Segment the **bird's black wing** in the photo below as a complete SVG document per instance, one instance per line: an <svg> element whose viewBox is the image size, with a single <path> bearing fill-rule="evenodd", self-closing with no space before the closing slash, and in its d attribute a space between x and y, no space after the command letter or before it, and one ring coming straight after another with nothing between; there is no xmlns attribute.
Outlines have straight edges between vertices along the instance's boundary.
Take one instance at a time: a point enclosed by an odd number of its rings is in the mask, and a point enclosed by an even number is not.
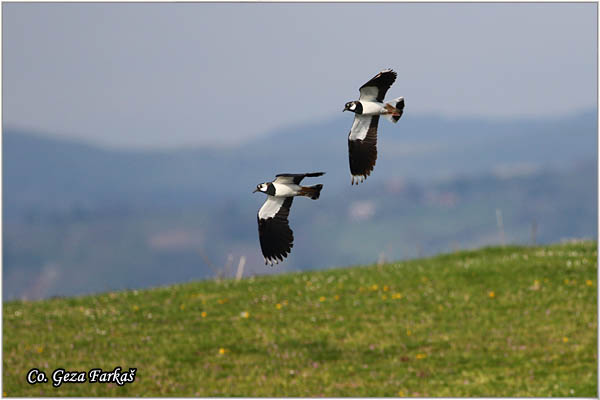
<svg viewBox="0 0 600 400"><path fill-rule="evenodd" d="M363 116L357 114L348 138L349 162L352 179L352 184L364 181L374 168L377 158L377 132L379 116Z"/></svg>
<svg viewBox="0 0 600 400"><path fill-rule="evenodd" d="M265 259L265 264L273 264L283 260L290 252L293 245L293 233L289 226L288 218L293 199L293 197L284 198L280 197L268 196L266 201L259 211L257 217L260 243L262 252Z"/></svg>
<svg viewBox="0 0 600 400"><path fill-rule="evenodd" d="M390 69L382 71L366 83L359 89L360 95L359 100L383 102L383 101L388 90L395 81L397 76L396 72Z"/></svg>
<svg viewBox="0 0 600 400"><path fill-rule="evenodd" d="M320 176L324 174L324 172L315 172L311 173L295 174L285 173L276 175L275 183L291 183L298 184L306 177L316 177Z"/></svg>

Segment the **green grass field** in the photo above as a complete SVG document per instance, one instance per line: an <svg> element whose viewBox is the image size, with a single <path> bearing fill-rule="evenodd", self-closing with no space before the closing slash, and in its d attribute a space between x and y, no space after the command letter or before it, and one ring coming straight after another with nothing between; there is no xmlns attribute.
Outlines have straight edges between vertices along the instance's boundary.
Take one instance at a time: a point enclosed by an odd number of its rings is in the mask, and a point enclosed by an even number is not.
<svg viewBox="0 0 600 400"><path fill-rule="evenodd" d="M560 396L597 397L597 244L583 242L543 247L487 248L392 264L250 278L237 283L231 280L200 282L147 290L118 292L82 297L30 302L8 302L3 304L3 391L5 396L445 396ZM66 383L55 389L51 381L30 386L26 381L27 372L35 366L50 376L57 367L72 371L87 371L95 367L111 371L116 367L137 368L135 382L119 386L113 383Z"/></svg>

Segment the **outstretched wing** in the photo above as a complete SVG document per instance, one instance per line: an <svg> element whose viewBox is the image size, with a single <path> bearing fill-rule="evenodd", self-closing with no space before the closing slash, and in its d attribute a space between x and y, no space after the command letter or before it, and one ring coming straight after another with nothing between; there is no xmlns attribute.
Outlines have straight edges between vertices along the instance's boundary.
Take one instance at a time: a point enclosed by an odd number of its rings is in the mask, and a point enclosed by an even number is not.
<svg viewBox="0 0 600 400"><path fill-rule="evenodd" d="M276 197L268 195L266 201L260 209L257 217L260 243L262 252L265 259L265 264L269 263L272 265L281 261L289 254L293 245L293 233L289 226L288 219L290 209L293 201L293 197Z"/></svg>
<svg viewBox="0 0 600 400"><path fill-rule="evenodd" d="M276 175L276 180L275 178L274 183L288 183L299 184L303 178L308 177L316 177L320 176L324 174L324 172L312 172L314 173L293 174L285 173Z"/></svg>
<svg viewBox="0 0 600 400"><path fill-rule="evenodd" d="M361 182L369 176L375 165L377 157L377 132L379 116L363 116L356 113L354 122L348 138L349 159L350 169L352 176L352 184Z"/></svg>
<svg viewBox="0 0 600 400"><path fill-rule="evenodd" d="M398 74L391 69L387 69L382 71L365 84L359 89L360 95L359 100L383 102L383 101L388 90L395 81Z"/></svg>

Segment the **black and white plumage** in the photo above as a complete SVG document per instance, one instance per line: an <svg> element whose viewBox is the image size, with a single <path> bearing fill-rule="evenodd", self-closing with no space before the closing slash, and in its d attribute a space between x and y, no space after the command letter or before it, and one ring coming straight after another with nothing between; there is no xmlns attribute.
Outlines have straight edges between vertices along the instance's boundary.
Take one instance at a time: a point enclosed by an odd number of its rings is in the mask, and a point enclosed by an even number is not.
<svg viewBox="0 0 600 400"><path fill-rule="evenodd" d="M387 92L396 79L397 73L390 69L382 71L358 89L360 93L359 100L346 103L343 111L350 111L355 113L354 121L348 137L349 160L352 184L358 184L369 176L375 165L377 157L377 129L380 116L384 116L395 124L403 114L404 105L404 98L400 97L384 104L384 99Z"/></svg>
<svg viewBox="0 0 600 400"><path fill-rule="evenodd" d="M267 200L259 210L257 216L260 245L266 264L272 265L281 261L290 253L293 246L293 233L289 226L288 217L294 196L305 196L314 200L318 199L323 185L319 184L312 186L300 186L301 181L306 177L319 177L325 172L316 172L300 174L279 174L274 181L257 185L255 192L259 191L267 194Z"/></svg>

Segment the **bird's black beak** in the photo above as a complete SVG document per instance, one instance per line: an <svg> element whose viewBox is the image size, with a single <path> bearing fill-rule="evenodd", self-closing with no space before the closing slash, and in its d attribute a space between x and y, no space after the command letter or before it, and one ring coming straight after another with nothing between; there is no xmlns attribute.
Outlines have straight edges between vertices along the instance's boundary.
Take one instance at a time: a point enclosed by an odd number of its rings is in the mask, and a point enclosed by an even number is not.
<svg viewBox="0 0 600 400"><path fill-rule="evenodd" d="M347 109L348 108L345 108L341 111L345 112Z"/></svg>
<svg viewBox="0 0 600 400"><path fill-rule="evenodd" d="M257 188L251 193L254 193L258 191L258 188Z"/></svg>

